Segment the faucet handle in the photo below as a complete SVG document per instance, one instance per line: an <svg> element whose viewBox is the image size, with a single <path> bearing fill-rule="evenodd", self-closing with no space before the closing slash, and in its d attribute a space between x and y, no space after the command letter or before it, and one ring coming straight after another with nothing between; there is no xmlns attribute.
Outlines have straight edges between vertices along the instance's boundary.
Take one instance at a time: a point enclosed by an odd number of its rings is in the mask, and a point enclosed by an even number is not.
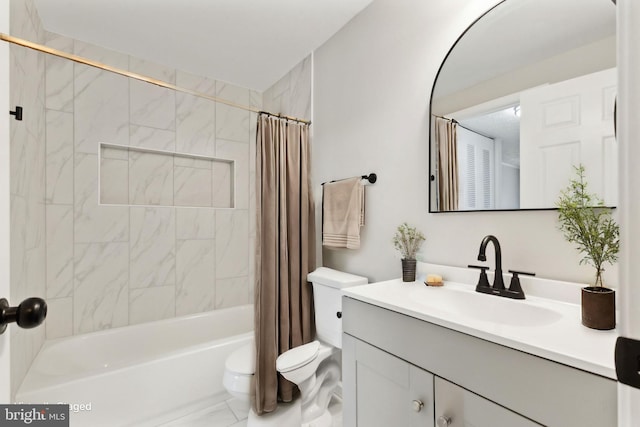
<svg viewBox="0 0 640 427"><path fill-rule="evenodd" d="M509 287L504 296L515 299L525 299L525 294L521 287L519 278L518 274L533 276L535 276L535 273L525 272L513 270L508 270L512 275L511 281Z"/></svg>
<svg viewBox="0 0 640 427"><path fill-rule="evenodd" d="M476 288L477 292L487 293L491 293L491 289L486 271L490 268L486 266L468 265L469 268L473 268L481 270L479 279Z"/></svg>
<svg viewBox="0 0 640 427"><path fill-rule="evenodd" d="M525 275L531 276L535 276L537 274L530 272L519 271L513 270L508 270L508 272L513 274L516 276L520 274Z"/></svg>

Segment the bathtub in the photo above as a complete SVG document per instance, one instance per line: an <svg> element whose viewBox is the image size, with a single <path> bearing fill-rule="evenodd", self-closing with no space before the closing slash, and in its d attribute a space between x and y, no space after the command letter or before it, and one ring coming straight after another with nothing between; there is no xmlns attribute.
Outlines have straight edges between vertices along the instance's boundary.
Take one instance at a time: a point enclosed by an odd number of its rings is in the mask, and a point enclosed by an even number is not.
<svg viewBox="0 0 640 427"><path fill-rule="evenodd" d="M27 403L70 403L70 418L72 427L129 426L150 426L169 421L172 416L190 407L219 402L228 397L222 384L225 360L230 353L253 339L253 305L246 305L237 307L60 339L45 342L16 394L16 401Z"/></svg>

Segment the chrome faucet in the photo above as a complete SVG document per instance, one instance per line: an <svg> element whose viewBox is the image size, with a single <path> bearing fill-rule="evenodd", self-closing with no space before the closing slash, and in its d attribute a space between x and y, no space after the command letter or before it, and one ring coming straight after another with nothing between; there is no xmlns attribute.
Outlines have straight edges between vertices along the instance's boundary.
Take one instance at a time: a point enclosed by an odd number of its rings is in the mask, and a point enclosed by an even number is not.
<svg viewBox="0 0 640 427"><path fill-rule="evenodd" d="M483 238L480 247L477 259L480 261L486 261L486 248L489 242L493 242L495 254L495 272L493 286L489 285L488 278L485 271L490 267L482 266L468 265L472 268L476 268L481 270L480 278L476 287L477 292L492 294L506 297L514 299L525 299L525 295L521 287L518 275L521 274L534 276L536 274L518 271L509 270L513 275L509 288L505 289L502 272L501 248L498 239L492 235L488 235Z"/></svg>
<svg viewBox="0 0 640 427"><path fill-rule="evenodd" d="M500 244L498 240L495 236L491 235L486 235L483 239L480 245L479 252L477 259L480 261L486 261L486 248L488 243L492 242L494 246L495 256L495 272L493 286L493 293L497 293L496 291L504 290L505 288L503 280L502 271L501 249Z"/></svg>

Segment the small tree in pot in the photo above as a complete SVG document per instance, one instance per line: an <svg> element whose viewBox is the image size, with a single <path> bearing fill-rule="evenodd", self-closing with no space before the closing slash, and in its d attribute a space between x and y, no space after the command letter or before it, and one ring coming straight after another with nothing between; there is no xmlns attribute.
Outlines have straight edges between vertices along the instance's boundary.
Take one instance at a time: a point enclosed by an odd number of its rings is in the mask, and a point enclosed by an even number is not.
<svg viewBox="0 0 640 427"><path fill-rule="evenodd" d="M416 267L416 256L417 252L425 240L425 236L414 227L409 226L405 221L398 227L393 239L393 242L396 249L400 251L402 258L403 282L410 282L415 281Z"/></svg>
<svg viewBox="0 0 640 427"><path fill-rule="evenodd" d="M576 178L571 179L569 186L561 192L557 205L559 214L559 226L568 242L576 244L576 248L584 255L579 264L590 264L596 269L596 274L594 286L583 288L582 293L582 322L585 326L596 329L613 329L615 325L615 291L603 286L602 274L606 263L612 264L616 262L619 249L619 226L612 217L612 212L597 195L588 192L584 166L575 167Z"/></svg>

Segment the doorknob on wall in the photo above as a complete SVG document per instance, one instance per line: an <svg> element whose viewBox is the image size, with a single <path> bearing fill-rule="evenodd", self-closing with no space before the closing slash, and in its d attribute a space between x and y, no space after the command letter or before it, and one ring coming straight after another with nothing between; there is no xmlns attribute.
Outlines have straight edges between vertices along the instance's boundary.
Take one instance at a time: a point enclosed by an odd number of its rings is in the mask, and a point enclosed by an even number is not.
<svg viewBox="0 0 640 427"><path fill-rule="evenodd" d="M33 328L41 324L46 317L47 311L47 304L43 299L35 297L25 299L18 307L10 307L8 302L5 298L0 299L0 334L4 333L7 327L8 323L15 322L22 328Z"/></svg>

